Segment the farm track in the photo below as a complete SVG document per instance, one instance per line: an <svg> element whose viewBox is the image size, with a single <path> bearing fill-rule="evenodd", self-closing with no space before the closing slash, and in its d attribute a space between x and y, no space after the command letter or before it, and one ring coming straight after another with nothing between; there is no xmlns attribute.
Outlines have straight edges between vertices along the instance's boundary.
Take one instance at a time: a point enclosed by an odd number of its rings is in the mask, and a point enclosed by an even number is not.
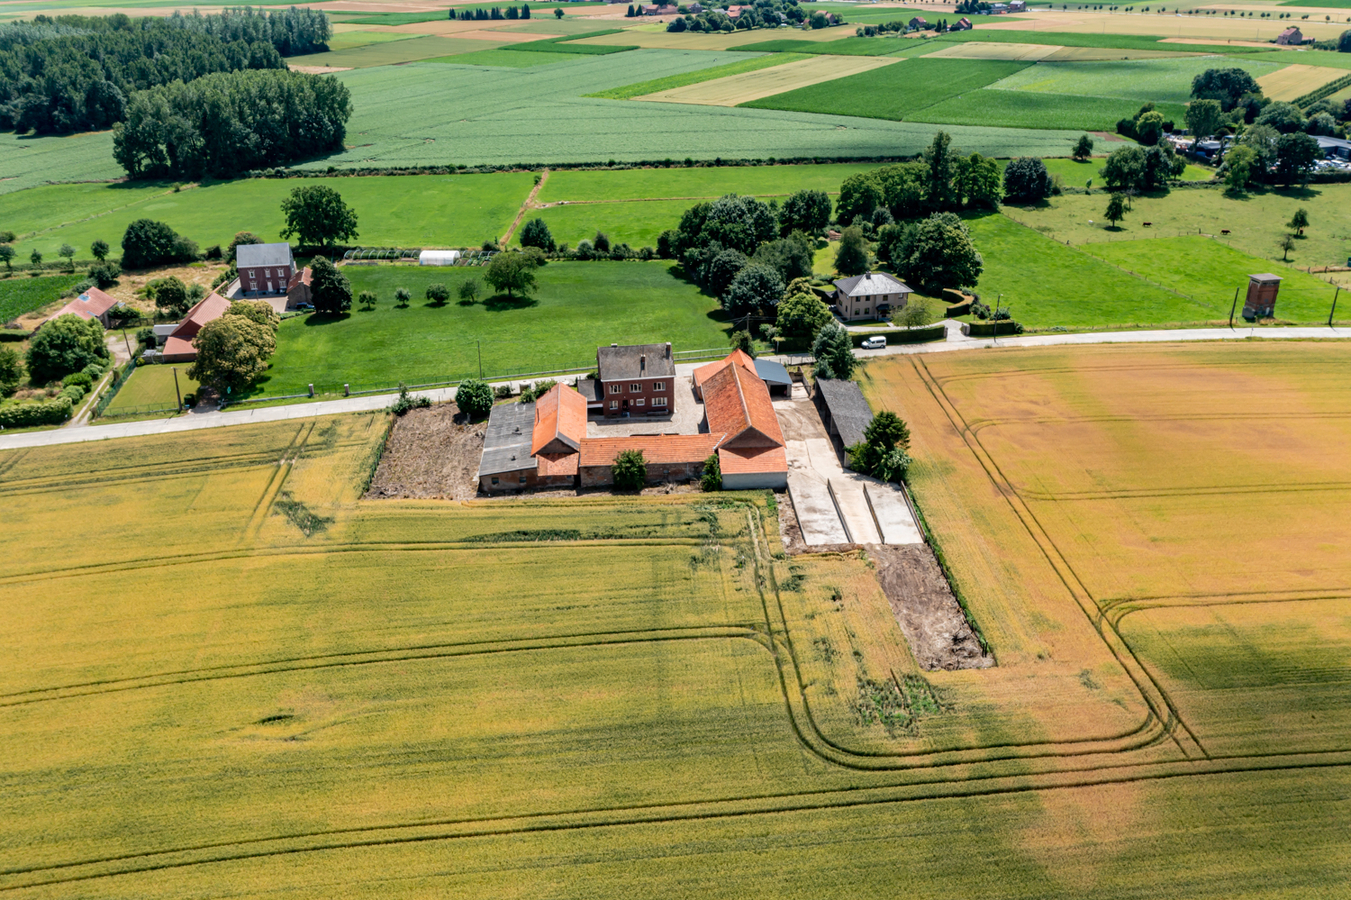
<svg viewBox="0 0 1351 900"><path fill-rule="evenodd" d="M0 696L0 707L69 700L97 694L316 669L643 643L748 639L767 650L775 666L789 723L804 749L821 760L883 780L851 786L661 803L412 822L242 838L0 870L0 893L233 861L367 847L793 813L962 797L979 797L1033 791L1252 771L1345 766L1351 764L1351 751L1317 751L1276 755L1199 756L1200 746L1164 700L1151 702L1149 679L1140 687L1152 712L1140 726L1115 741L1050 744L1020 743L922 753L857 753L827 739L813 718L758 511L746 510L754 578L765 617L764 622L431 644L278 659L255 663L189 669L16 692ZM344 548L320 547L308 552L355 550L411 551L449 545L352 544ZM1130 751L1174 742L1182 756L1172 759L1130 759ZM451 549L548 546L539 542L458 544ZM682 547L699 545L699 539L635 542ZM1045 764L1029 771L1026 761L1039 759ZM1119 648L1098 628L1113 653ZM298 432L291 446L304 445ZM277 555L265 550L242 555Z"/></svg>

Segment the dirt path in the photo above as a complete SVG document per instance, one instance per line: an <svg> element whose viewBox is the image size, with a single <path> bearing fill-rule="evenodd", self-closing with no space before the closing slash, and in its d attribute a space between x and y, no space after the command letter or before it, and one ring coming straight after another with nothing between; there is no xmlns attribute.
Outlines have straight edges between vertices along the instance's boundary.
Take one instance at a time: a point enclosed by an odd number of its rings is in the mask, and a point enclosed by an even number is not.
<svg viewBox="0 0 1351 900"><path fill-rule="evenodd" d="M500 246L505 249L514 233L524 217L528 212L539 207L536 202L536 198L542 188L547 182L549 175L549 168L544 168L539 179L523 203L515 219L499 242Z"/></svg>
<svg viewBox="0 0 1351 900"><path fill-rule="evenodd" d="M877 576L912 651L922 667L929 670L948 670L991 667L995 659L985 654L929 547L925 545L870 545L866 548L877 564Z"/></svg>

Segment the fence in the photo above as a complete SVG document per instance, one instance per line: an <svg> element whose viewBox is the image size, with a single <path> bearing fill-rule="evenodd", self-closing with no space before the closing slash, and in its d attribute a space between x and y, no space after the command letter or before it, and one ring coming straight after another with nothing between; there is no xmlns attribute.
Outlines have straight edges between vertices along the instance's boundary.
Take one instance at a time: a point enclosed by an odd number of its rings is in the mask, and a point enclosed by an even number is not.
<svg viewBox="0 0 1351 900"><path fill-rule="evenodd" d="M111 403L127 380L138 365L138 358L133 357L124 368L116 373L111 386L100 399L90 415L91 421L105 415L106 408ZM111 417L122 415L124 411L120 410Z"/></svg>

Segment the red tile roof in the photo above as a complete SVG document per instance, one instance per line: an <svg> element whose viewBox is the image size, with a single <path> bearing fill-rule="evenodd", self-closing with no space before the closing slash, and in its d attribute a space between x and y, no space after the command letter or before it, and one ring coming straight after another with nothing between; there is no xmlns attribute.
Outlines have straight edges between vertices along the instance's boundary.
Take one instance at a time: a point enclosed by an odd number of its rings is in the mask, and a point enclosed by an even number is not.
<svg viewBox="0 0 1351 900"><path fill-rule="evenodd" d="M641 450L648 465L667 465L700 462L712 454L725 435L717 433L713 434L681 435L630 436L584 440L581 447L580 462L581 467L611 466L620 452L627 450Z"/></svg>
<svg viewBox="0 0 1351 900"><path fill-rule="evenodd" d="M120 302L98 288L92 287L89 290L73 299L52 316L49 320L65 314L76 314L87 320L102 316Z"/></svg>
<svg viewBox="0 0 1351 900"><path fill-rule="evenodd" d="M587 413L586 400L576 390L564 385L556 385L535 401L535 422L532 434L531 454L536 455L547 450L554 452L576 452L586 435Z"/></svg>
<svg viewBox="0 0 1351 900"><path fill-rule="evenodd" d="M728 445L742 447L783 445L784 440L767 388L754 370L752 358L736 350L726 361L728 365L709 376L703 384L702 390L709 432L726 432Z"/></svg>
<svg viewBox="0 0 1351 900"><path fill-rule="evenodd" d="M310 286L312 279L312 269L306 266L304 269L293 273L288 284L288 290L293 289L300 284Z"/></svg>
<svg viewBox="0 0 1351 900"><path fill-rule="evenodd" d="M204 325L222 316L230 307L231 301L213 292L208 296L200 301L189 310L171 336L190 341Z"/></svg>
<svg viewBox="0 0 1351 900"><path fill-rule="evenodd" d="M693 375L696 388L701 389L704 382L710 377L735 362L754 369L754 360L748 354L738 349L724 359L696 368Z"/></svg>

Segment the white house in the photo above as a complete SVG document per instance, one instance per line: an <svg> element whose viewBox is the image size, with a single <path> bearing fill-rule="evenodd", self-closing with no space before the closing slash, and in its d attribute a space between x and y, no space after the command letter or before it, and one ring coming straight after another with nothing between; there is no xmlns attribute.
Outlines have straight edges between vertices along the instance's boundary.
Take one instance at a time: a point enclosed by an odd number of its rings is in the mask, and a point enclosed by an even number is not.
<svg viewBox="0 0 1351 900"><path fill-rule="evenodd" d="M834 305L836 314L846 321L881 318L891 311L905 306L912 289L894 278L883 273L868 273L835 281Z"/></svg>

